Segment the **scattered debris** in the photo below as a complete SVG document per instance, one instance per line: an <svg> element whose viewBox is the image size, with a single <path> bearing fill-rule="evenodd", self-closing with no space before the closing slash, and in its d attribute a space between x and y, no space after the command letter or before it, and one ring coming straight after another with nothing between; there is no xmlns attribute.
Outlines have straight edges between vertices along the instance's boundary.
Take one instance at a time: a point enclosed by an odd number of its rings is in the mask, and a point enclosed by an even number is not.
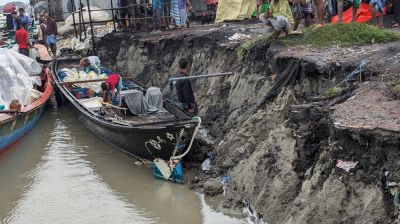
<svg viewBox="0 0 400 224"><path fill-rule="evenodd" d="M215 178L212 178L208 180L204 183L204 190L205 194L209 196L213 196L219 194L223 192L223 185L221 181L219 179Z"/></svg>
<svg viewBox="0 0 400 224"><path fill-rule="evenodd" d="M258 214L250 204L247 200L245 200L243 201L244 205L243 212L246 216L246 220L248 224L268 224L263 221L262 215Z"/></svg>
<svg viewBox="0 0 400 224"><path fill-rule="evenodd" d="M231 41L240 41L250 39L251 37L252 36L240 33L235 33L234 35L228 38Z"/></svg>
<svg viewBox="0 0 400 224"><path fill-rule="evenodd" d="M206 171L210 171L211 167L211 162L210 158L207 158L202 164L201 166L203 171L208 172Z"/></svg>
<svg viewBox="0 0 400 224"><path fill-rule="evenodd" d="M351 161L347 161L337 160L336 167L340 168L346 171L347 172L348 172L355 167L358 163L358 161L355 162Z"/></svg>

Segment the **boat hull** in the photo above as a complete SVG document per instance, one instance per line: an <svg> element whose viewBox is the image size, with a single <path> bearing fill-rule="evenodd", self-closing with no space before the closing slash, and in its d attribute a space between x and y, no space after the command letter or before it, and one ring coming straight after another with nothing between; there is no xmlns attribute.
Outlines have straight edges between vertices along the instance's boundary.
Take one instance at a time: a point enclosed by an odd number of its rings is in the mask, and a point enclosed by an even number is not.
<svg viewBox="0 0 400 224"><path fill-rule="evenodd" d="M48 69L47 76L46 88L43 94L39 99L23 108L19 114L15 115L8 115L8 117L4 119L0 120L0 152L1 152L8 148L19 139L32 129L42 115L47 102L49 99L53 91L51 83L52 78L49 70Z"/></svg>
<svg viewBox="0 0 400 224"><path fill-rule="evenodd" d="M60 103L66 102L71 103L81 123L93 133L108 143L133 156L148 160L152 160L156 158L160 158L168 161L172 156L176 156L184 152L187 148L197 125L197 121L192 120L191 117L171 103L165 102L165 107L174 114L178 118L171 120L159 122L145 123L138 125L128 125L106 120L97 114L84 107L66 87L61 81L57 74L58 70L58 63L64 60L60 60L53 64L53 74L55 82L57 86L56 93L60 95Z"/></svg>
<svg viewBox="0 0 400 224"><path fill-rule="evenodd" d="M141 128L129 128L110 126L97 121L91 117L84 114L80 114L79 119L82 124L101 139L112 145L133 156L149 160L160 158L167 160L169 160L172 155L177 155L185 151L195 126L194 124L188 124L172 125L168 127L164 126Z"/></svg>

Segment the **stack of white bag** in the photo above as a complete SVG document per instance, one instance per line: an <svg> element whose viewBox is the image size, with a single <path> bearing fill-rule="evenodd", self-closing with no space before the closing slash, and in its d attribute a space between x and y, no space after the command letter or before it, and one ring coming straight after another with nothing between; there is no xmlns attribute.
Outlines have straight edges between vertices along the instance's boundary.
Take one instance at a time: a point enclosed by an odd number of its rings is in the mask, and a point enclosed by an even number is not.
<svg viewBox="0 0 400 224"><path fill-rule="evenodd" d="M94 22L108 21L112 19L111 15L105 11L101 11L101 8L99 8L94 6L90 6L91 12L91 21ZM73 16L71 15L67 17L65 21L65 25L61 26L58 30L58 33L62 35L68 32L73 31L74 28L73 23ZM88 8L84 6L82 16L83 14L83 21L87 22L89 21L89 17ZM75 22L78 27L79 25L79 13L75 14Z"/></svg>
<svg viewBox="0 0 400 224"><path fill-rule="evenodd" d="M64 82L78 81L89 80L98 79L102 79L107 78L107 74L101 74L99 75L92 71L88 73L87 73L83 71L79 71L79 73L77 69L71 69L63 68L60 72L64 72L66 76L63 79ZM75 84L73 85L83 88L88 88L92 91L97 93L101 92L101 82L86 82L88 83Z"/></svg>
<svg viewBox="0 0 400 224"><path fill-rule="evenodd" d="M34 78L30 76L36 75L41 73L41 69L39 64L33 59L8 49L0 49L0 105L4 105L7 109L13 99L18 99L22 105L26 105L30 103L31 90L33 89L33 82Z"/></svg>

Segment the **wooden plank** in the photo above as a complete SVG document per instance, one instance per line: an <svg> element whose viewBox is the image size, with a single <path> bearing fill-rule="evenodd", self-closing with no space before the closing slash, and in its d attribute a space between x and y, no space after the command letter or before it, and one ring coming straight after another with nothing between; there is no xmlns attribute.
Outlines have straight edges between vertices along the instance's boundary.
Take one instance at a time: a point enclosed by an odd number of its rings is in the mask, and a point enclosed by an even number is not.
<svg viewBox="0 0 400 224"><path fill-rule="evenodd" d="M72 84L83 83L98 82L106 81L108 79L106 78L102 78L104 79L99 79L83 80L71 81L59 82L59 84Z"/></svg>
<svg viewBox="0 0 400 224"><path fill-rule="evenodd" d="M0 114L3 113L15 113L18 111L16 110L2 110L1 109Z"/></svg>
<svg viewBox="0 0 400 224"><path fill-rule="evenodd" d="M106 81L107 79L108 78L105 78L101 79L97 79L83 80L71 81L59 82L59 84L71 84L84 83L97 82ZM122 77L123 80L129 80L132 78L126 77Z"/></svg>

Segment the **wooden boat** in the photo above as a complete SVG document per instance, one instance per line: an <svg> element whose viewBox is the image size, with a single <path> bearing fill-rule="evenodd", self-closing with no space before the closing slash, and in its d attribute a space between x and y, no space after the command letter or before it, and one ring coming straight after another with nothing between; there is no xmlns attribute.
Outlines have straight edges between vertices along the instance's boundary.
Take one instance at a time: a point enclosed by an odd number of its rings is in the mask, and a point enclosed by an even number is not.
<svg viewBox="0 0 400 224"><path fill-rule="evenodd" d="M130 115L120 114L118 107L110 106L107 108L118 113L117 117L106 115L101 111L108 107L100 105L95 106L87 104L98 104L96 97L87 97L82 99L78 99L71 90L71 85L62 81L61 68L71 68L71 65L75 65L79 64L79 57L73 56L64 56L57 59L53 65L53 74L55 83L61 96L65 97L67 102L71 103L78 113L78 118L82 124L99 137L108 143L136 157L151 160L158 158L169 160L172 158L180 158L187 154L194 137L194 133L198 128L199 122L181 109L168 100L164 99L164 103L162 109L155 113L145 114L134 116ZM130 81L130 87L125 86L124 90L135 89L145 92L146 88L130 79L124 78L124 82ZM110 74L114 72L106 68L101 68L103 73ZM100 97L98 100L102 101Z"/></svg>
<svg viewBox="0 0 400 224"><path fill-rule="evenodd" d="M50 69L45 69L44 74L47 78L47 79L43 87L42 95L36 100L22 108L20 112L4 113L7 111L0 111L0 152L8 148L15 142L26 134L30 130L34 127L43 112L47 102L52 94L53 90L52 83L52 77Z"/></svg>

